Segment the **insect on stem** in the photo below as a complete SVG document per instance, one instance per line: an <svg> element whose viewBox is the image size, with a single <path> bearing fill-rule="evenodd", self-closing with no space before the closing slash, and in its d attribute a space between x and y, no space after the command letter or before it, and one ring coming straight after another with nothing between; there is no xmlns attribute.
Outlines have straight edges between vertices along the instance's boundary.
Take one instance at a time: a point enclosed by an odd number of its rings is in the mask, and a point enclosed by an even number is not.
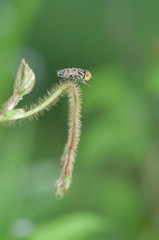
<svg viewBox="0 0 159 240"><path fill-rule="evenodd" d="M64 80L74 80L78 82L82 82L83 83L89 87L89 84L88 86L87 81L89 81L92 77L91 73L87 70L85 70L78 68L66 68L68 69L64 69L57 72L57 76L62 78Z"/></svg>
<svg viewBox="0 0 159 240"><path fill-rule="evenodd" d="M7 125L11 125L19 120L36 118L45 111L49 110L55 104L56 104L59 98L64 95L67 94L69 98L69 104L68 139L64 149L64 152L61 158L61 173L60 178L56 181L55 188L55 193L58 199L61 199L68 190L70 186L72 175L73 165L75 158L80 137L80 133L81 121L80 122L81 114L80 116L81 106L80 89L76 82L82 82L88 86L87 81L92 77L90 72L88 70L84 70L77 68L70 68L59 71L57 75L61 77L64 81L60 81L60 84L53 88L51 90L46 97L39 101L36 105L32 106L29 110L15 108L19 102L23 99L23 96L31 92L34 86L35 80L35 76L33 72L25 62L23 58L19 67L15 82L12 96L9 99L5 104L3 109L0 114L0 124ZM76 81L70 81L71 79Z"/></svg>

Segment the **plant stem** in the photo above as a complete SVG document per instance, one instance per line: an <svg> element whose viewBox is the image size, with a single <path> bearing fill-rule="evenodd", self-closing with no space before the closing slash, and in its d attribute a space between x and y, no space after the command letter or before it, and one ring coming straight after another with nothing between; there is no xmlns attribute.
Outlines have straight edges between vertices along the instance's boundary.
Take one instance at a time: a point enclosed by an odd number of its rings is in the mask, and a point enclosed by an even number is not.
<svg viewBox="0 0 159 240"><path fill-rule="evenodd" d="M20 120L35 117L40 113L41 113L45 110L48 110L50 106L52 106L57 101L59 97L63 95L63 93L68 93L69 99L69 121L68 140L65 146L64 152L61 159L61 168L62 168L60 177L57 181L55 185L55 192L58 199L61 199L68 190L71 182L73 166L74 161L77 148L79 142L80 132L80 111L81 107L80 94L80 89L72 82L68 81L59 85L49 93L47 98L40 102L37 106L30 109L31 110L25 111L20 109L16 109L5 111L0 114L0 124L8 124Z"/></svg>
<svg viewBox="0 0 159 240"><path fill-rule="evenodd" d="M60 86L46 99L40 104L33 108L28 111L22 113L9 118L10 119L5 119L5 115L3 114L0 115L0 123L10 122L13 121L17 120L24 119L31 117L38 114L48 108L61 94L64 91L68 88L71 87L72 89L73 90L75 86L72 83L68 82L70 83L66 83Z"/></svg>

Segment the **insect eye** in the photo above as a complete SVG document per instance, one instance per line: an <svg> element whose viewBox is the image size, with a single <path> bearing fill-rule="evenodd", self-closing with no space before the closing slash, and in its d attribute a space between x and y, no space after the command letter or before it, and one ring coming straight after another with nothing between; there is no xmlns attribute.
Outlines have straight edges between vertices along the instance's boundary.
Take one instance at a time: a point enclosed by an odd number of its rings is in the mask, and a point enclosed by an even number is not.
<svg viewBox="0 0 159 240"><path fill-rule="evenodd" d="M85 81L86 81L90 80L91 76L91 73L87 71L86 72L85 77Z"/></svg>

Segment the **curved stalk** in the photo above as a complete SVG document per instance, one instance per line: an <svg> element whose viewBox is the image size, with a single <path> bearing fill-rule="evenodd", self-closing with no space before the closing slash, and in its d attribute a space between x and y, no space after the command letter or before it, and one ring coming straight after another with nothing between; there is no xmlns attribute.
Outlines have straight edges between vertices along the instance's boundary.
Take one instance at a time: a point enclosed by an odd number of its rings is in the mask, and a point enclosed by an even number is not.
<svg viewBox="0 0 159 240"><path fill-rule="evenodd" d="M63 196L68 190L71 182L73 165L77 148L79 142L80 132L81 123L80 122L80 111L81 105L79 89L75 87L75 91L70 91L69 94L69 125L68 136L68 140L65 146L64 153L61 158L61 168L62 168L60 177L57 181L55 185L55 191L56 195L59 199L63 197Z"/></svg>
<svg viewBox="0 0 159 240"><path fill-rule="evenodd" d="M11 101L16 98L11 97L7 102L4 109L0 115L0 123L6 125L4 124L9 124L23 119L32 118L37 116L45 110L48 110L50 106L56 103L60 96L67 93L69 97L69 123L68 140L65 146L64 153L61 159L61 174L55 185L55 192L58 199L61 199L66 192L68 191L71 181L73 165L75 159L75 155L79 141L80 131L80 110L81 106L80 95L80 89L73 82L69 82L62 83L52 90L44 100L39 102L36 106L27 111L23 109L11 109ZM14 101L14 107L18 101Z"/></svg>

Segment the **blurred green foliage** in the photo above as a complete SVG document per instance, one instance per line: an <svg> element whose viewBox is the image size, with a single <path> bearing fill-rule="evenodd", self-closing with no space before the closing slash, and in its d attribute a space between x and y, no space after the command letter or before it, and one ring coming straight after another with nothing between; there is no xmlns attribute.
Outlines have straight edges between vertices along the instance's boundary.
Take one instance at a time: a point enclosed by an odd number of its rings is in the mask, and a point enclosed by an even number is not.
<svg viewBox="0 0 159 240"><path fill-rule="evenodd" d="M53 184L60 174L59 161L67 136L67 98L62 99L58 106L35 122L26 122L21 126L10 128L0 128L0 232L0 240L15 240L19 239L36 240L64 239L85 240L107 239L112 240L159 240L159 234L159 152L158 148L159 136L159 36L158 16L159 1L117 0L58 1L42 0L0 0L0 104L4 103L11 93L16 71L23 56L34 71L37 79L33 92L24 98L23 106L28 103L33 102L55 83L59 81L56 76L56 71L61 68L72 67L78 67L90 70L93 76L90 89L81 84L83 98L82 121L82 134L73 174L73 182L67 196L58 202L53 194Z"/></svg>

